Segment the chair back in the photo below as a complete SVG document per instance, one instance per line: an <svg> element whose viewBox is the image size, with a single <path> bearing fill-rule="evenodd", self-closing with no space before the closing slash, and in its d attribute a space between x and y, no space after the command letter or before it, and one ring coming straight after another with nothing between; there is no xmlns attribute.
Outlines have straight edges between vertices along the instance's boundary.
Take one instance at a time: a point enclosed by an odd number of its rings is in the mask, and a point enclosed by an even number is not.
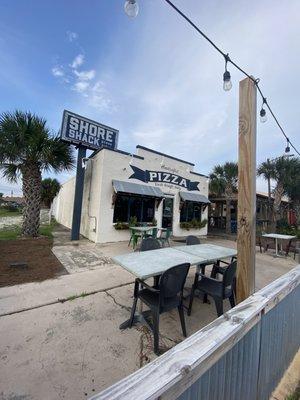
<svg viewBox="0 0 300 400"><path fill-rule="evenodd" d="M224 289L229 286L232 286L233 284L234 279L236 275L237 264L237 260L235 258L229 265L226 269L223 275L223 285Z"/></svg>
<svg viewBox="0 0 300 400"><path fill-rule="evenodd" d="M163 307L167 300L180 294L182 295L183 290L188 272L190 267L190 263L183 263L170 268L162 274L159 281L160 299L160 306Z"/></svg>
<svg viewBox="0 0 300 400"><path fill-rule="evenodd" d="M171 228L167 228L165 238L168 239L170 238L172 232Z"/></svg>
<svg viewBox="0 0 300 400"><path fill-rule="evenodd" d="M141 251L146 251L158 249L161 247L159 242L158 240L151 237L149 237L144 239L143 239L141 243L140 250Z"/></svg>
<svg viewBox="0 0 300 400"><path fill-rule="evenodd" d="M152 238L156 239L157 238L158 228L156 228L156 227L152 229Z"/></svg>
<svg viewBox="0 0 300 400"><path fill-rule="evenodd" d="M186 241L186 245L193 245L200 244L200 241L198 237L192 235L188 235L190 236L187 236Z"/></svg>

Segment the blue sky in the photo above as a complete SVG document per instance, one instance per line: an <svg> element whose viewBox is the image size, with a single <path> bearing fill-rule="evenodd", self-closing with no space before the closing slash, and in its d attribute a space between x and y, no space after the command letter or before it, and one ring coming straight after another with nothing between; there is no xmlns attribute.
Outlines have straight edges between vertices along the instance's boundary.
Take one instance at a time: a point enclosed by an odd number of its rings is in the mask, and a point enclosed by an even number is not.
<svg viewBox="0 0 300 400"><path fill-rule="evenodd" d="M229 93L222 90L223 59L162 0L139 0L140 12L136 20L128 19L123 10L124 0L25 0L0 0L0 112L17 109L30 110L46 118L49 126L56 133L59 129L64 108L119 129L119 148L131 152L140 144L194 162L198 172L209 173L215 164L237 159L238 83L242 76L230 66L233 88ZM299 70L300 4L298 0L286 2L274 0L256 1L226 1L174 0L219 46L255 76L261 78L261 85L269 101L294 144L300 149L298 110L300 87ZM286 143L270 117L265 125L258 122L257 156L258 162L282 154ZM12 188L17 195L21 185L13 186L0 177L0 191L9 194ZM57 177L62 183L70 174L61 174ZM265 190L265 184L258 180L258 190ZM258 107L262 104L258 97Z"/></svg>

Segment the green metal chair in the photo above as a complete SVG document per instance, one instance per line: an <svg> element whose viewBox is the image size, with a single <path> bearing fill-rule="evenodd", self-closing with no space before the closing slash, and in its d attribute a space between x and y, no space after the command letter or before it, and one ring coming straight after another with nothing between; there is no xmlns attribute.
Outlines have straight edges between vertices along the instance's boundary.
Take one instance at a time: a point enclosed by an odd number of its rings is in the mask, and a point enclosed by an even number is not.
<svg viewBox="0 0 300 400"><path fill-rule="evenodd" d="M132 242L133 249L135 249L138 243L138 240L143 237L142 236L141 234L134 231L134 229L130 228L129 227L131 235L130 238L128 245L129 247Z"/></svg>
<svg viewBox="0 0 300 400"><path fill-rule="evenodd" d="M162 247L166 247L165 246L167 242L168 246L170 246L170 242L169 240L171 236L172 232L173 231L169 228L167 228L166 231L162 231L161 235L159 239L159 240L161 243Z"/></svg>
<svg viewBox="0 0 300 400"><path fill-rule="evenodd" d="M145 233L145 238L151 237L152 238L157 239L158 228L157 227L153 227L151 231Z"/></svg>

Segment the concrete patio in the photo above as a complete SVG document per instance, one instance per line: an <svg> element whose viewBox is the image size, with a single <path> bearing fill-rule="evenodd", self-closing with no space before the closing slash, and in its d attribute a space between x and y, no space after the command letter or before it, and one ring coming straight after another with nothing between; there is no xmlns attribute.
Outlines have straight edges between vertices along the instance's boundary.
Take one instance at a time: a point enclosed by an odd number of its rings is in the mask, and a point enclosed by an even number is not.
<svg viewBox="0 0 300 400"><path fill-rule="evenodd" d="M155 357L152 350L152 336L147 326L142 325L123 331L118 330L120 323L127 319L131 308L134 277L119 266L112 263L110 256L132 251L124 242L115 244L99 245L83 240L77 243L70 243L67 234L59 231L53 251L71 274L62 276L54 280L9 287L0 289L0 327L1 345L0 398L4 400L51 399L80 399L87 398L144 365ZM262 255L257 250L256 289L260 288L292 269L297 263L291 258L274 258L271 251ZM176 310L162 315L160 326L160 348L166 350L183 340L178 316ZM213 304L204 304L196 298L191 317L185 317L189 336L216 318L216 312ZM219 239L209 239L204 241L228 247L236 247L236 242ZM192 267L187 282L187 291L191 286L195 270Z"/></svg>

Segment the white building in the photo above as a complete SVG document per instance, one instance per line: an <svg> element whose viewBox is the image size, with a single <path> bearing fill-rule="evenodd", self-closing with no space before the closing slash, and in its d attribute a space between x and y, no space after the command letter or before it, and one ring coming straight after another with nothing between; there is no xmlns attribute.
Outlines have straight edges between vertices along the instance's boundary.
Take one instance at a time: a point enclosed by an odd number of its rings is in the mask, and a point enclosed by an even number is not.
<svg viewBox="0 0 300 400"><path fill-rule="evenodd" d="M200 229L182 229L182 222L201 221L207 218L208 190L208 177L193 171L194 164L138 145L136 154L132 155L120 150L101 149L93 153L86 164L80 233L92 241L100 243L129 240L130 233L128 229L116 229L120 226L124 228L133 216L138 222L151 224L157 222L158 227L171 228L174 237L183 237L190 234L199 235L207 235L207 225ZM75 187L75 176L63 184L59 193L53 202L53 215L59 223L71 229Z"/></svg>

